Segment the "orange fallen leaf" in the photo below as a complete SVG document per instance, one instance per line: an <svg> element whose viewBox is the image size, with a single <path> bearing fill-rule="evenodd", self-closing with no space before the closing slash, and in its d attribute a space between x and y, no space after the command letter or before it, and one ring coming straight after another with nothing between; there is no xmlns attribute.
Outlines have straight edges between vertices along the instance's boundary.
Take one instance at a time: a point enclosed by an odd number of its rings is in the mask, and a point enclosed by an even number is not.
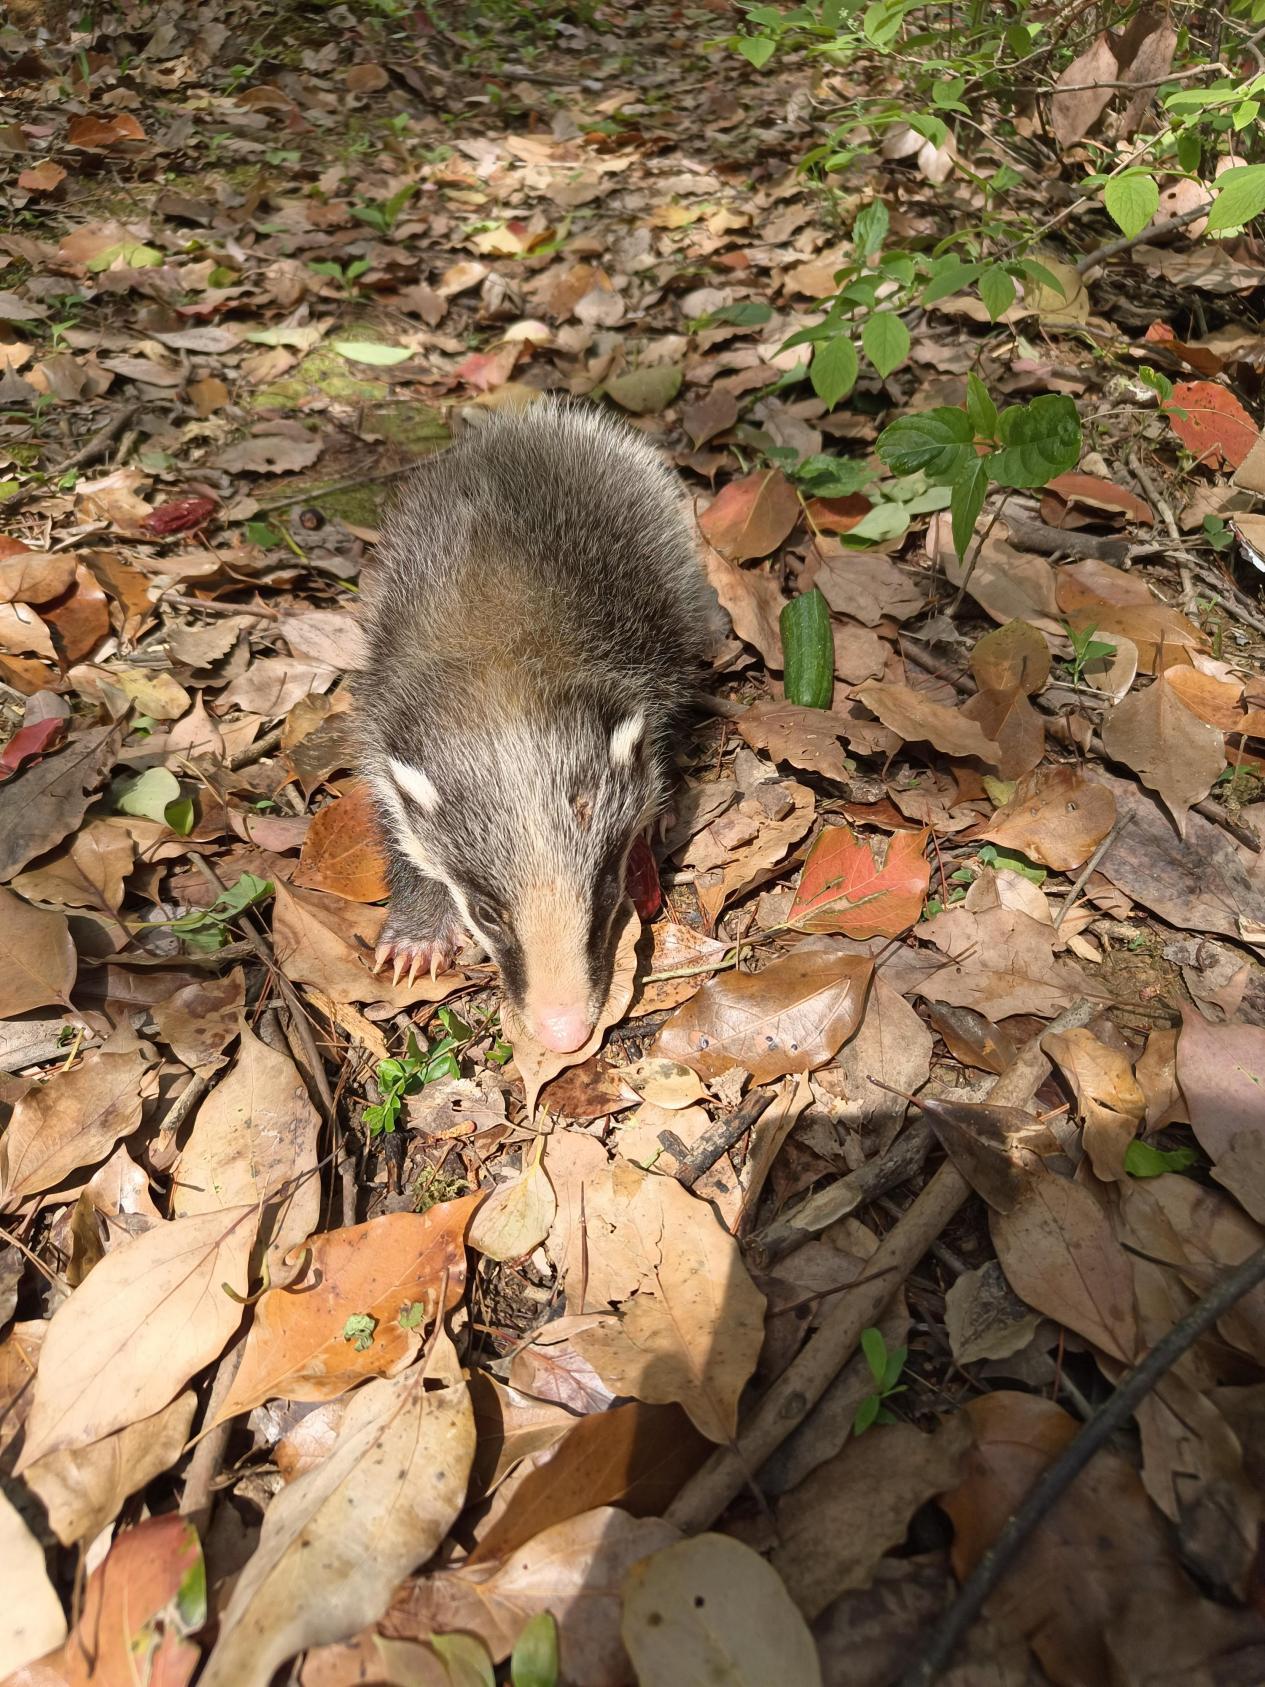
<svg viewBox="0 0 1265 1687"><path fill-rule="evenodd" d="M1256 442L1261 430L1250 414L1228 389L1213 382L1200 380L1177 383L1162 409L1178 437L1205 467L1215 468L1226 466L1236 468L1242 463Z"/></svg>
<svg viewBox="0 0 1265 1687"><path fill-rule="evenodd" d="M107 150L121 143L145 140L145 133L139 122L128 113L120 113L108 119L102 119L88 114L72 118L67 128L67 139L70 145L89 150Z"/></svg>
<svg viewBox="0 0 1265 1687"><path fill-rule="evenodd" d="M706 538L724 557L735 562L768 556L785 540L800 518L800 503L793 486L778 469L754 473L728 483L699 519L699 527Z"/></svg>
<svg viewBox="0 0 1265 1687"><path fill-rule="evenodd" d="M842 933L858 940L873 936L896 937L910 929L920 917L930 881L930 865L924 854L930 829L914 833L900 831L889 840L881 863L870 846L845 826L825 828L818 837L804 867L787 923L815 932Z"/></svg>
<svg viewBox="0 0 1265 1687"><path fill-rule="evenodd" d="M56 189L66 177L67 171L50 159L19 172L18 186L32 192L50 192Z"/></svg>
<svg viewBox="0 0 1265 1687"><path fill-rule="evenodd" d="M305 837L293 883L307 888L329 892L359 903L378 902L388 895L385 854L374 802L367 782L358 779L347 786L342 794L316 814Z"/></svg>

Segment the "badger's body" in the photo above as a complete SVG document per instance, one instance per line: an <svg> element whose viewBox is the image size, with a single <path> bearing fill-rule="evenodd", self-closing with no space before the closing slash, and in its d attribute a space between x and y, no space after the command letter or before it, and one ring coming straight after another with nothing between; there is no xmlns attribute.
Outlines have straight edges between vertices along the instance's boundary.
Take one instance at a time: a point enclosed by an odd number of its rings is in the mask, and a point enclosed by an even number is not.
<svg viewBox="0 0 1265 1687"><path fill-rule="evenodd" d="M629 847L664 801L672 731L715 634L716 602L699 566L691 516L676 479L641 436L592 407L540 400L522 412L494 416L416 471L390 517L363 611L369 657L356 681L365 763L389 838L391 901L378 958L410 967L449 965L466 930L483 943L500 968L503 987L537 1039L565 1052L584 1044L609 991Z"/></svg>

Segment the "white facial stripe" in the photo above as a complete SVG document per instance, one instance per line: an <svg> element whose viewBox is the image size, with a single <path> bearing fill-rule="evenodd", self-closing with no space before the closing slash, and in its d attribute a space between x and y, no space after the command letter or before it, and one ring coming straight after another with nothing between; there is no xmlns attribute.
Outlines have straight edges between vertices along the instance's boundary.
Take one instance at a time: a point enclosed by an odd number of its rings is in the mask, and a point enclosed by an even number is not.
<svg viewBox="0 0 1265 1687"><path fill-rule="evenodd" d="M423 810L429 812L434 810L439 804L439 792L424 771L394 758L388 758L388 765L392 776L401 790Z"/></svg>
<svg viewBox="0 0 1265 1687"><path fill-rule="evenodd" d="M612 734L610 742L610 758L615 767L627 766L645 730L645 715L639 712L619 723Z"/></svg>

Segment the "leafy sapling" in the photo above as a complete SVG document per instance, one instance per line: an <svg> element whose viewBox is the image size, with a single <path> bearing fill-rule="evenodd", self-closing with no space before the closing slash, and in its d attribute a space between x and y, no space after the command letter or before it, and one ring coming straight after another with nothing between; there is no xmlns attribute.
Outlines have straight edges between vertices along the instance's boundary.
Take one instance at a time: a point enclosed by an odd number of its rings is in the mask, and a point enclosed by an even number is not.
<svg viewBox="0 0 1265 1687"><path fill-rule="evenodd" d="M1085 667L1090 663L1115 655L1117 647L1114 643L1094 638L1096 623L1078 631L1064 621L1065 632L1072 647L1072 655L1067 664L1070 684L1074 687L1079 687L1083 680Z"/></svg>
<svg viewBox="0 0 1265 1687"><path fill-rule="evenodd" d="M859 1436L875 1423L888 1424L898 1421L886 1408L885 1402L907 1389L899 1380L908 1358L908 1348L903 1346L889 1351L881 1331L876 1327L870 1327L861 1332L860 1345L875 1384L875 1390L863 1398L856 1410L853 1423L853 1435Z"/></svg>
<svg viewBox="0 0 1265 1687"><path fill-rule="evenodd" d="M471 1030L450 1008L440 1007L437 1016L446 1034L431 1044L419 1043L415 1033L410 1030L403 1057L390 1057L377 1065L376 1076L381 1101L365 1108L362 1117L370 1135L394 1133L405 1097L416 1093L439 1078L460 1076L458 1048L471 1037Z"/></svg>

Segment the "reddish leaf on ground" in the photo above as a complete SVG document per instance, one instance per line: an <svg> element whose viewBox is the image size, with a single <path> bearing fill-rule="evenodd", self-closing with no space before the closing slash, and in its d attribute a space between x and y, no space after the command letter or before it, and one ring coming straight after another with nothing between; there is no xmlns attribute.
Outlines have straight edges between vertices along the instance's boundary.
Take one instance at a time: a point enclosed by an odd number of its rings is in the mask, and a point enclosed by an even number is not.
<svg viewBox="0 0 1265 1687"><path fill-rule="evenodd" d="M896 937L910 929L920 917L929 884L930 865L924 854L930 831L900 832L889 838L881 862L872 847L845 826L825 828L819 835L805 864L788 919L791 924L813 932L838 932L859 940L873 936Z"/></svg>
<svg viewBox="0 0 1265 1687"><path fill-rule="evenodd" d="M203 526L220 507L215 499L204 496L191 496L172 500L155 507L142 524L145 530L156 535L165 536L183 532Z"/></svg>
<svg viewBox="0 0 1265 1687"><path fill-rule="evenodd" d="M1237 469L1259 438L1260 426L1227 388L1210 381L1178 382L1162 408L1177 436L1204 466L1215 469L1224 466Z"/></svg>
<svg viewBox="0 0 1265 1687"><path fill-rule="evenodd" d="M0 781L8 779L27 763L37 759L60 742L67 728L67 717L52 716L22 727L11 737L0 754Z"/></svg>
<svg viewBox="0 0 1265 1687"><path fill-rule="evenodd" d="M751 474L728 483L699 519L699 527L710 543L726 558L736 562L768 556L787 538L800 517L800 502L794 488L780 470L772 469Z"/></svg>
<svg viewBox="0 0 1265 1687"><path fill-rule="evenodd" d="M317 812L305 837L293 882L297 885L338 895L358 903L379 902L388 895L386 859L375 805L367 782L359 779L348 785L340 796Z"/></svg>

